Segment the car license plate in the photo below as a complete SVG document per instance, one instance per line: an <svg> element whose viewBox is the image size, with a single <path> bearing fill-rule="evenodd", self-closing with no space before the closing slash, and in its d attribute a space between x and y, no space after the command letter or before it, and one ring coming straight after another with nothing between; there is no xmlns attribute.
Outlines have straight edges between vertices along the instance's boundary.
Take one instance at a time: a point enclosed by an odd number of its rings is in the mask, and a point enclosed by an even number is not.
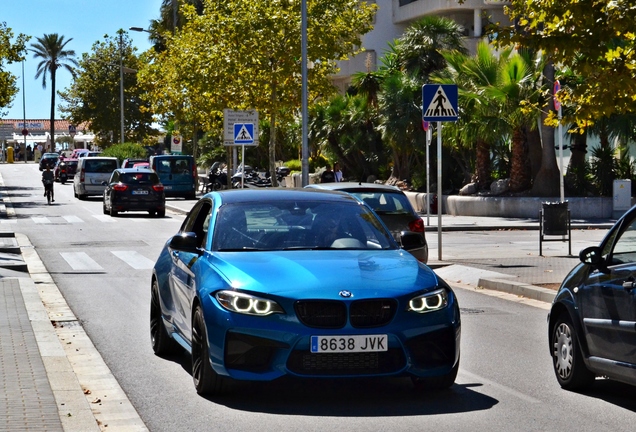
<svg viewBox="0 0 636 432"><path fill-rule="evenodd" d="M388 339L387 335L353 335L351 336L311 336L311 347L310 349L312 353L336 353L341 352L345 353L360 352L379 352L388 350Z"/></svg>
<svg viewBox="0 0 636 432"><path fill-rule="evenodd" d="M172 186L168 185L164 185L164 189L169 190L173 189L172 188Z"/></svg>
<svg viewBox="0 0 636 432"><path fill-rule="evenodd" d="M133 190L132 193L134 195L147 195L148 193L148 191L146 190Z"/></svg>

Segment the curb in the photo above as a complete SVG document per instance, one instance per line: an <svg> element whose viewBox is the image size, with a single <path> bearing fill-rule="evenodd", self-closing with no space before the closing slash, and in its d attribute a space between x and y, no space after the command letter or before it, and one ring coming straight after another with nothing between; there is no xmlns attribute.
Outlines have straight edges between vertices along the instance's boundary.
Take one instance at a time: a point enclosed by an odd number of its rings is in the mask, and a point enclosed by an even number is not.
<svg viewBox="0 0 636 432"><path fill-rule="evenodd" d="M68 305L27 236L17 233L15 235L29 270L30 278L26 277L19 279L29 316L58 410L64 431L69 432L100 431L108 430L125 431L149 431L144 423Z"/></svg>
<svg viewBox="0 0 636 432"><path fill-rule="evenodd" d="M502 279L497 279L479 278L478 287L507 293L548 303L552 303L557 291L528 284L523 282L519 282Z"/></svg>

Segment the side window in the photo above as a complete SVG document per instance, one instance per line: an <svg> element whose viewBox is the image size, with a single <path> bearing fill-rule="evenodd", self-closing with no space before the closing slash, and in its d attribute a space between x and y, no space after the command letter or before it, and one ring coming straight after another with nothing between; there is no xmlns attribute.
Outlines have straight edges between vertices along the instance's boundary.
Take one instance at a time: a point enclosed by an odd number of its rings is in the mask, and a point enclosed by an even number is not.
<svg viewBox="0 0 636 432"><path fill-rule="evenodd" d="M615 244L611 256L611 260L612 264L618 264L636 261L636 220L634 220L620 235Z"/></svg>
<svg viewBox="0 0 636 432"><path fill-rule="evenodd" d="M111 176L110 183L116 183L120 181L120 174L118 171L114 171Z"/></svg>
<svg viewBox="0 0 636 432"><path fill-rule="evenodd" d="M182 232L194 232L197 236L197 241L200 247L205 247L206 243L211 210L212 206L209 201L202 201L192 209L188 217L184 222L181 229Z"/></svg>

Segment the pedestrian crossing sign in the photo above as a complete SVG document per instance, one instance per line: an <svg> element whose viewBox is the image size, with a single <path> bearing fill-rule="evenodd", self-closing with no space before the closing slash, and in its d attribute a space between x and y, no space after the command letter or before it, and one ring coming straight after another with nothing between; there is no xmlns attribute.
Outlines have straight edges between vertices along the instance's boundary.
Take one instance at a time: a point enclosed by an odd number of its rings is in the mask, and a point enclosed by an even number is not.
<svg viewBox="0 0 636 432"><path fill-rule="evenodd" d="M234 144L243 145L254 145L254 123L234 123Z"/></svg>
<svg viewBox="0 0 636 432"><path fill-rule="evenodd" d="M422 88L422 120L431 122L438 121L456 121L458 117L458 90L456 85L425 84Z"/></svg>

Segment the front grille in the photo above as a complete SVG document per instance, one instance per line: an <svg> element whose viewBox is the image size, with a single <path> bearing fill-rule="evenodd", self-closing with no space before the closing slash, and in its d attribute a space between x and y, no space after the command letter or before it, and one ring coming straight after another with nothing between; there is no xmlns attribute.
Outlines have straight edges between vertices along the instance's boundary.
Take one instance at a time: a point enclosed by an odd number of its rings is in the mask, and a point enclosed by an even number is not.
<svg viewBox="0 0 636 432"><path fill-rule="evenodd" d="M367 300L352 302L350 309L350 322L353 327L360 328L366 328L382 326L388 324L392 319L395 314L397 307L396 301L388 299L380 299L378 300Z"/></svg>
<svg viewBox="0 0 636 432"><path fill-rule="evenodd" d="M397 372L405 366L405 360L402 349L396 348L392 348L385 352L363 353L311 353L307 351L294 351L290 356L287 363L288 369L295 373L305 375L360 375L383 374Z"/></svg>
<svg viewBox="0 0 636 432"><path fill-rule="evenodd" d="M302 323L309 327L316 328L341 328L345 326L347 321L347 313L345 304L338 301L310 300L296 302L294 306L297 315Z"/></svg>

